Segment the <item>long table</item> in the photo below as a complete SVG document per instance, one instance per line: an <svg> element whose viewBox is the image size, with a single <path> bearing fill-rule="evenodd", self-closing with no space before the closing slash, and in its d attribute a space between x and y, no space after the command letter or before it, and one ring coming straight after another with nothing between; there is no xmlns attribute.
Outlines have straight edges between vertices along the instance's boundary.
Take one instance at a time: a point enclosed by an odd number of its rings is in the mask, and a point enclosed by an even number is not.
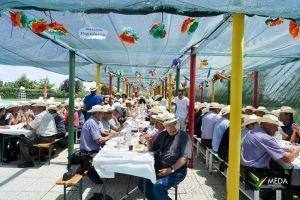
<svg viewBox="0 0 300 200"><path fill-rule="evenodd" d="M133 138L132 141L135 141L133 145L133 150L129 152L129 148L127 144L122 144L121 140L124 141L124 137L116 137L106 143L106 144L93 159L93 165L101 178L114 178L116 173L126 174L129 175L149 179L152 183L156 183L156 176L154 166L154 158L152 153L147 151L144 146L144 152L137 152L136 146L138 139L138 137ZM132 192L127 193L124 199L133 192ZM136 187L134 190L138 189Z"/></svg>
<svg viewBox="0 0 300 200"><path fill-rule="evenodd" d="M3 165L4 149L4 144L5 140L8 140L16 137L27 136L31 135L33 132L32 130L28 130L21 127L24 126L21 124L17 124L19 125L11 126L7 129L0 129L0 134L4 135L3 136L2 138L1 149L1 162Z"/></svg>

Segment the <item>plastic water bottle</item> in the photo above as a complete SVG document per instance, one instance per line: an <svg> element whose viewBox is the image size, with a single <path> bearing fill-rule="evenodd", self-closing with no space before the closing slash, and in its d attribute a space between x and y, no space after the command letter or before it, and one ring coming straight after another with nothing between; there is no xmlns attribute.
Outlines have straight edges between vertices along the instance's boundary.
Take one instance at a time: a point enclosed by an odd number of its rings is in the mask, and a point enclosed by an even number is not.
<svg viewBox="0 0 300 200"><path fill-rule="evenodd" d="M278 131L276 132L275 137L279 145L281 146L282 142L283 130L279 127L278 126Z"/></svg>

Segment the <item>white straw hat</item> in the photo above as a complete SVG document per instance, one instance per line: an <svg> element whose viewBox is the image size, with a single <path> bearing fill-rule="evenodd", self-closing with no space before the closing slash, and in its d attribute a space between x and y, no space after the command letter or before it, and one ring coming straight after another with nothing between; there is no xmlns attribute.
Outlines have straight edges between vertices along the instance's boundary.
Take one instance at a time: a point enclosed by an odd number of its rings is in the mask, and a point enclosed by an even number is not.
<svg viewBox="0 0 300 200"><path fill-rule="evenodd" d="M41 98L38 99L34 102L36 103L31 106L35 107L46 107L45 101Z"/></svg>
<svg viewBox="0 0 300 200"><path fill-rule="evenodd" d="M275 109L277 110L272 110L271 113L272 114L278 117L279 117L280 111L280 109Z"/></svg>
<svg viewBox="0 0 300 200"><path fill-rule="evenodd" d="M262 118L257 116L258 115L253 114L251 115L244 115L244 119L243 119L244 121L242 125L243 126L249 125L249 124L261 122L259 120Z"/></svg>
<svg viewBox="0 0 300 200"><path fill-rule="evenodd" d="M98 88L97 84L93 82L91 86L89 88L90 91L92 92L97 90Z"/></svg>
<svg viewBox="0 0 300 200"><path fill-rule="evenodd" d="M0 109L2 109L6 107L4 105L0 105Z"/></svg>
<svg viewBox="0 0 300 200"><path fill-rule="evenodd" d="M258 108L254 110L254 112L259 111L266 113L270 113L269 112L265 107L261 106L258 107Z"/></svg>
<svg viewBox="0 0 300 200"><path fill-rule="evenodd" d="M108 105L104 105L103 108L104 112L111 112L115 110L115 108L107 104Z"/></svg>
<svg viewBox="0 0 300 200"><path fill-rule="evenodd" d="M226 107L222 108L221 113L222 116L226 115L230 113L230 105L228 106L224 106Z"/></svg>
<svg viewBox="0 0 300 200"><path fill-rule="evenodd" d="M221 108L221 105L220 104L216 102L212 102L212 104L211 102L209 108Z"/></svg>
<svg viewBox="0 0 300 200"><path fill-rule="evenodd" d="M49 104L48 110L53 110L58 111L58 107L54 104L50 105Z"/></svg>
<svg viewBox="0 0 300 200"><path fill-rule="evenodd" d="M267 114L265 115L261 118L260 119L259 121L262 123L263 121L263 123L267 123L274 124L279 126L283 126L283 123L279 121L278 117L275 116L271 114Z"/></svg>
<svg viewBox="0 0 300 200"><path fill-rule="evenodd" d="M20 107L20 104L16 102L12 102L6 109L8 110L8 109Z"/></svg>
<svg viewBox="0 0 300 200"><path fill-rule="evenodd" d="M282 106L279 111L279 113L289 113L294 114L295 112L295 110L288 106Z"/></svg>
<svg viewBox="0 0 300 200"><path fill-rule="evenodd" d="M156 114L163 113L167 111L165 107L163 106L156 106L152 107L149 111L151 113Z"/></svg>
<svg viewBox="0 0 300 200"><path fill-rule="evenodd" d="M244 109L245 110L249 110L254 111L255 110L254 107L250 106L246 106Z"/></svg>
<svg viewBox="0 0 300 200"><path fill-rule="evenodd" d="M91 110L87 111L90 113L100 112L104 112L104 110L102 106L100 105L97 105L93 106Z"/></svg>

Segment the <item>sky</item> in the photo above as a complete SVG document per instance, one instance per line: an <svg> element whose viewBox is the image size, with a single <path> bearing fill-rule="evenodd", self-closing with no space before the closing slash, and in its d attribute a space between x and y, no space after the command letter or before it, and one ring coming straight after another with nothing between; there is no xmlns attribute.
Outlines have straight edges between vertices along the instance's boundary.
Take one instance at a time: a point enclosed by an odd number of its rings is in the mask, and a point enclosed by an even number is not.
<svg viewBox="0 0 300 200"><path fill-rule="evenodd" d="M63 81L68 78L68 75L63 75L45 70L40 68L33 67L27 66L18 66L0 65L0 80L4 82L9 82L14 81L19 78L22 74L24 74L31 80L37 80L43 79L47 77L50 81L52 83L58 88ZM85 87L89 85L89 83L85 82L84 83Z"/></svg>

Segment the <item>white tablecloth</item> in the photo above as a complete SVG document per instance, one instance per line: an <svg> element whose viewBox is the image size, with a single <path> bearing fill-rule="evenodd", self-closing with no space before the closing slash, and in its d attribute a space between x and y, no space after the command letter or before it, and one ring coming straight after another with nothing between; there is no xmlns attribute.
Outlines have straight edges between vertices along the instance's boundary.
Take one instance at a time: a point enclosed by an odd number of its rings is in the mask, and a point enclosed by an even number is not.
<svg viewBox="0 0 300 200"><path fill-rule="evenodd" d="M154 166L154 160L153 156L150 152L140 153L133 151L129 151L128 148L122 147L124 148L116 148L110 145L105 145L103 149L97 154L93 160L93 165L100 177L105 178L115 178L115 173L119 173L131 175L148 179L150 179L152 183L156 183L156 178Z"/></svg>
<svg viewBox="0 0 300 200"><path fill-rule="evenodd" d="M22 128L24 124L17 124L19 125L14 125L9 127L9 129L0 129L0 134L11 135L13 136L24 135L26 136L31 134L34 132L31 130L29 130Z"/></svg>

